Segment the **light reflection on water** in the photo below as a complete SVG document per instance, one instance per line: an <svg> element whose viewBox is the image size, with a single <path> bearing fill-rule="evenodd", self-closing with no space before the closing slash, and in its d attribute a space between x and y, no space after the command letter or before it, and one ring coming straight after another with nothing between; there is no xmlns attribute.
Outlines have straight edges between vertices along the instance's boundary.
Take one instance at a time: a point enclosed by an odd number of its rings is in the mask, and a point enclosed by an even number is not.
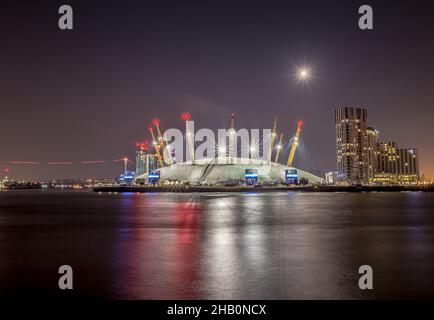
<svg viewBox="0 0 434 320"><path fill-rule="evenodd" d="M434 297L434 260L433 195L428 193L367 193L361 194L299 193L233 194L99 194L83 192L43 193L33 192L0 194L0 295L21 295L26 287L25 294L56 294L56 266L67 263L74 267L77 285L74 294L84 297L143 299L257 299L399 298ZM357 286L357 268L364 263L374 267L374 291L360 291ZM28 282L19 280L25 275Z"/></svg>

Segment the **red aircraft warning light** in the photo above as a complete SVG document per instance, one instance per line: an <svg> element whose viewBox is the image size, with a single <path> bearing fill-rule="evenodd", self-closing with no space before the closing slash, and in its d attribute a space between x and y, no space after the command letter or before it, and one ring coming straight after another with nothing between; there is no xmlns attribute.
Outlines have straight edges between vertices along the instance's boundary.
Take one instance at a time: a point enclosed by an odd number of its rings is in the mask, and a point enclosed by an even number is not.
<svg viewBox="0 0 434 320"><path fill-rule="evenodd" d="M188 121L191 117L192 116L188 113L184 113L182 114L182 118L184 121Z"/></svg>
<svg viewBox="0 0 434 320"><path fill-rule="evenodd" d="M149 147L149 142L147 139L146 141L138 142L135 143L136 147L143 151L147 151Z"/></svg>
<svg viewBox="0 0 434 320"><path fill-rule="evenodd" d="M159 120L158 119L154 119L153 121L153 125L155 126L159 126Z"/></svg>

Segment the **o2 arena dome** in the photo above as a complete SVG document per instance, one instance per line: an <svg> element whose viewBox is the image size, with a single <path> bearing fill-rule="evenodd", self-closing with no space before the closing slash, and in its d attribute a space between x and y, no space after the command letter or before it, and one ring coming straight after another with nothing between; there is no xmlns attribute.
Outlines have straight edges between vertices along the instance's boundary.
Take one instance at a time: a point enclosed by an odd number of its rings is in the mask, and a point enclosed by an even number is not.
<svg viewBox="0 0 434 320"><path fill-rule="evenodd" d="M239 150L243 150L243 141L250 146L250 154L255 150L259 151L253 143L254 139L249 144L249 137L244 135L241 128L238 132L235 128L235 115L231 115L229 128L224 139L228 138L228 150L225 143L219 147L215 157L195 159L194 145L194 122L190 120L190 114L186 113L182 117L186 124L185 138L188 145L189 159L194 159L193 161L173 163L172 150L161 130L158 119L154 119L153 123L157 130L158 137L154 135L153 127L149 128L158 162L160 168L156 169L147 168L149 172L136 176L135 184L164 184L168 182L175 182L193 185L258 185L287 184L291 185L304 184L319 184L324 183L323 179L307 172L292 167L304 121L298 120L296 134L291 140L287 164L286 166L279 163L279 156L283 148L283 132L277 140L277 117L274 118L273 127L267 139L262 136L262 151L268 153L268 157L259 158L259 154L250 158L245 156L238 157L237 149L238 138L241 138L241 146ZM161 159L166 155L172 164L166 166ZM271 162L274 149L275 151L275 162Z"/></svg>
<svg viewBox="0 0 434 320"><path fill-rule="evenodd" d="M230 183L241 183L246 181L246 173L250 172L254 172L258 183L263 184L283 183L287 182L287 175L289 171L297 174L298 181L304 180L310 184L320 184L324 182L323 179L307 172L292 167L288 167L281 164L255 159L224 157L211 158L196 160L194 163L190 162L184 162L175 164L157 169L160 183L176 181L193 185L195 184L216 185L224 185ZM136 184L145 184L149 183L148 172L136 177Z"/></svg>

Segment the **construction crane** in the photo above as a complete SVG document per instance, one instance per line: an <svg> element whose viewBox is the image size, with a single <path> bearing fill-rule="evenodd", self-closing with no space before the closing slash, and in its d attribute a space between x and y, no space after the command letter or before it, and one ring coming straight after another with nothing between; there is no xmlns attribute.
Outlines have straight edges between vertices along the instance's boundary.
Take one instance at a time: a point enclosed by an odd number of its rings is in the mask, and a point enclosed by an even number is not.
<svg viewBox="0 0 434 320"><path fill-rule="evenodd" d="M157 131L157 141L161 148L164 148L165 146L163 138L161 132L159 124L159 120L158 119L154 119L153 121L153 125L156 127Z"/></svg>
<svg viewBox="0 0 434 320"><path fill-rule="evenodd" d="M269 152L268 157L267 159L270 164L272 158L272 154L276 137L277 123L278 119L276 116L274 119L273 128L271 134L271 139Z"/></svg>
<svg viewBox="0 0 434 320"><path fill-rule="evenodd" d="M151 128L150 126L149 130L151 134L153 142L153 145L157 156L158 162L161 168L162 167L164 166L161 155L160 154L160 147L158 143L155 138L155 137L152 126Z"/></svg>
<svg viewBox="0 0 434 320"><path fill-rule="evenodd" d="M171 151L168 147L167 141L166 140L162 135L160 127L160 123L158 119L154 119L153 122L153 123L157 130L157 134L158 144L159 144L163 154L163 158L166 153L167 159L169 164L173 164L173 161Z"/></svg>
<svg viewBox="0 0 434 320"><path fill-rule="evenodd" d="M281 133L280 136L278 145L276 146L277 150L275 157L275 161L273 162L277 163L279 162L279 158L280 152L282 148L283 133Z"/></svg>
<svg viewBox="0 0 434 320"><path fill-rule="evenodd" d="M302 130L303 122L302 120L298 121L298 125L297 129L296 134L293 139L293 141L289 155L287 165L288 167L292 167L294 160L295 154L298 144L300 135Z"/></svg>

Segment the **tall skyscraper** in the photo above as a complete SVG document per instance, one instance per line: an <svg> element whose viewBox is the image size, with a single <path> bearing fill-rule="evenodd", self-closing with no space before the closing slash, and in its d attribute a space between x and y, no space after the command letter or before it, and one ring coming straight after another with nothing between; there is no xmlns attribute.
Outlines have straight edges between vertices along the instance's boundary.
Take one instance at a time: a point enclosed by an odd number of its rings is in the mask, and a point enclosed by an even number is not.
<svg viewBox="0 0 434 320"><path fill-rule="evenodd" d="M358 108L346 107L335 110L336 137L337 153L338 182L350 184L365 184L369 182L368 163L368 148L367 125L367 110Z"/></svg>

